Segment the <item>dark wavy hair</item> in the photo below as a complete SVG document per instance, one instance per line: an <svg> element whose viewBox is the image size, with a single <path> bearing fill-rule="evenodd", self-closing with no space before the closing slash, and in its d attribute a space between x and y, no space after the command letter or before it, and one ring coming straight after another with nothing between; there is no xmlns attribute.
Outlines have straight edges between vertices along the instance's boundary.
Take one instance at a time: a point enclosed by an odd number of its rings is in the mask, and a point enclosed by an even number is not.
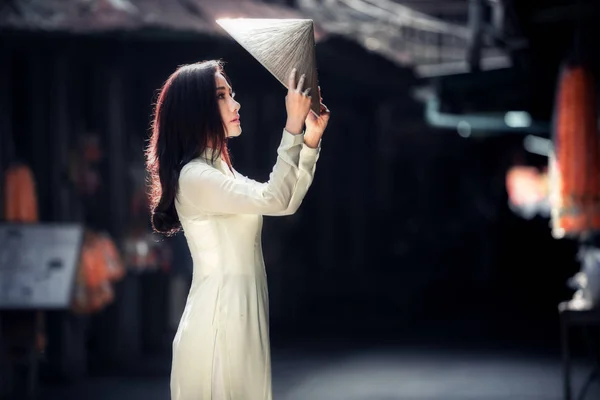
<svg viewBox="0 0 600 400"><path fill-rule="evenodd" d="M146 153L146 166L148 174L150 212L152 226L154 231L170 237L182 228L175 207L175 200L178 189L178 182L181 170L187 163L201 155L208 146L218 150L213 154L213 162L223 152L227 153L225 130L219 109L216 91L216 81L215 74L219 72L230 82L223 69L223 61L212 60L193 64L180 66L167 80L161 88L155 106L152 130Z"/></svg>

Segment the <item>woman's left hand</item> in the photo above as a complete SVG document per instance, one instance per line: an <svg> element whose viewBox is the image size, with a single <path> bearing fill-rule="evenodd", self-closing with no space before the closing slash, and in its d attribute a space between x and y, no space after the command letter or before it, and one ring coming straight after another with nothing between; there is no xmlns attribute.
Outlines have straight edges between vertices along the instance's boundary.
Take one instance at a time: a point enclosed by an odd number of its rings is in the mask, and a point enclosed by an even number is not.
<svg viewBox="0 0 600 400"><path fill-rule="evenodd" d="M316 148L328 124L330 116L330 112L328 108L323 104L321 95L319 87L320 105L320 116L317 116L314 112L310 111L305 121L306 128L305 137L305 142L309 147Z"/></svg>

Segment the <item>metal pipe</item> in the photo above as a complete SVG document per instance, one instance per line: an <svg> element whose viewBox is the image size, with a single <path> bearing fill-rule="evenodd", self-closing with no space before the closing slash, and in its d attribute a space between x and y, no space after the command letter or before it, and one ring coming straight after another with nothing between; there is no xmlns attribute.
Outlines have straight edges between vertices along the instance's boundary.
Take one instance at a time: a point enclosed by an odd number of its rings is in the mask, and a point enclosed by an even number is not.
<svg viewBox="0 0 600 400"><path fill-rule="evenodd" d="M502 115L480 114L454 114L444 113L440 111L440 100L436 97L432 97L426 101L426 106L425 119L431 126L450 129L457 129L462 136L471 136L472 131L479 131L501 133L536 133L545 134L549 132L550 124L538 121L526 120L525 115L529 115L523 112L523 118L519 121L511 120L511 115L519 115L521 112L515 112L518 114L504 113Z"/></svg>

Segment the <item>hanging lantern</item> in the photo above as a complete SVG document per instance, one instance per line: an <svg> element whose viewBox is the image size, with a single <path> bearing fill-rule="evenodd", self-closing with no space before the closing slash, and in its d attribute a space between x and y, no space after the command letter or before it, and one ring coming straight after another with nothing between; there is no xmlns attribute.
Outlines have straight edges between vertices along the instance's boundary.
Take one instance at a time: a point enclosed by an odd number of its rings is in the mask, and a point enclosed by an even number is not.
<svg viewBox="0 0 600 400"><path fill-rule="evenodd" d="M553 134L554 150L549 157L552 233L555 238L570 237L580 237L600 229L600 143L597 122L596 89L594 79L590 71L582 65L571 64L564 66L560 76L556 101L554 130Z"/></svg>

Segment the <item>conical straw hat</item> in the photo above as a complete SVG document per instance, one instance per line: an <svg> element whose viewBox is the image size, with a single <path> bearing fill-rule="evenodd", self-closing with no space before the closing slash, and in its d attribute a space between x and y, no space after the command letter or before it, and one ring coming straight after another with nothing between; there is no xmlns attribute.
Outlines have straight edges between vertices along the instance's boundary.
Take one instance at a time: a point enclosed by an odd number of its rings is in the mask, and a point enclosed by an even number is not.
<svg viewBox="0 0 600 400"><path fill-rule="evenodd" d="M316 62L314 31L313 21L308 19L261 19L237 18L235 19L220 19L216 21L226 32L257 60L276 78L287 88L288 77L294 67L298 69L297 80L302 74L306 74L304 88L311 87L312 104L311 108L318 116L320 112L320 101L318 93L318 80Z"/></svg>

